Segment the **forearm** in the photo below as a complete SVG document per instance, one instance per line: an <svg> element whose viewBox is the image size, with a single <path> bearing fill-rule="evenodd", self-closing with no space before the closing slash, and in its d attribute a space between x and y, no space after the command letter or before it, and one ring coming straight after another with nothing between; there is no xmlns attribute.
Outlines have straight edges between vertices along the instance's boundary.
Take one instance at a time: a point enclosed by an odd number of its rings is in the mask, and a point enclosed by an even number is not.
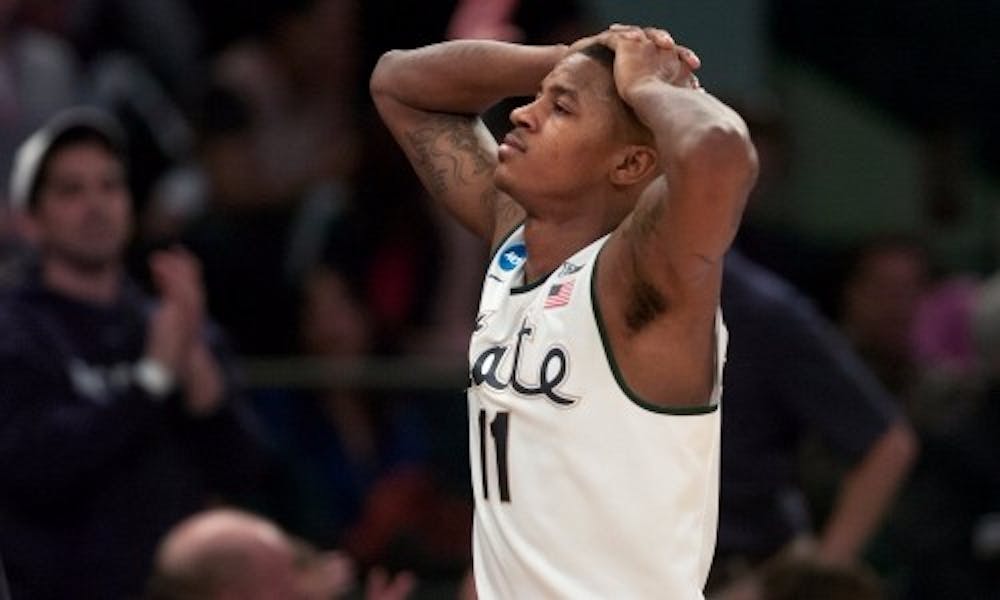
<svg viewBox="0 0 1000 600"><path fill-rule="evenodd" d="M633 110L638 118L653 134L662 169L668 176L684 163L695 161L703 164L706 160L751 174L756 168L753 149L747 127L738 114L713 96L700 90L677 86L656 77L648 77L634 83L621 92L624 100Z"/></svg>
<svg viewBox="0 0 1000 600"><path fill-rule="evenodd" d="M863 461L844 478L834 509L821 536L819 550L821 558L838 563L851 562L856 558L879 525L916 457L917 449L915 436L904 424L895 424L881 437Z"/></svg>
<svg viewBox="0 0 1000 600"><path fill-rule="evenodd" d="M566 53L566 46L531 46L484 40L458 40L431 45L412 50L394 50L382 55L373 73L370 84L372 95L377 99L387 96L412 108L424 111L463 114L480 114L501 99L512 96L534 95L541 81Z"/></svg>

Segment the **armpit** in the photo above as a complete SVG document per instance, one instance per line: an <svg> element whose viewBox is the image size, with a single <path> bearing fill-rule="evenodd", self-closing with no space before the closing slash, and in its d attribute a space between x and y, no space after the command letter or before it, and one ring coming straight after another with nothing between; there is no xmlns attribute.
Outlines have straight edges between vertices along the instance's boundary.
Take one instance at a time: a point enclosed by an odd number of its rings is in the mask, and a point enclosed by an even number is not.
<svg viewBox="0 0 1000 600"><path fill-rule="evenodd" d="M667 300L663 293L647 281L637 277L630 286L625 315L626 324L630 333L637 333L667 310L668 306Z"/></svg>

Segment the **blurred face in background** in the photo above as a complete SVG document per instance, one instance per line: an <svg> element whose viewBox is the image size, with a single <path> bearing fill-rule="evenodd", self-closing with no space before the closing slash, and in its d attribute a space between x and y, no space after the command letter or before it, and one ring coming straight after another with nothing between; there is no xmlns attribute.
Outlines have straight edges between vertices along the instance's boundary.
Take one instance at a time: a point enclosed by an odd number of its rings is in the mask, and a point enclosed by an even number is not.
<svg viewBox="0 0 1000 600"><path fill-rule="evenodd" d="M927 258L921 249L900 244L881 247L867 252L859 261L845 288L843 311L844 325L852 338L863 348L891 357L905 357L910 351L910 334L917 308L928 286L929 278Z"/></svg>
<svg viewBox="0 0 1000 600"><path fill-rule="evenodd" d="M124 166L110 150L98 142L79 142L56 149L49 158L42 174L30 220L31 235L39 247L44 261L59 261L79 270L97 270L118 266L131 233L132 211Z"/></svg>
<svg viewBox="0 0 1000 600"><path fill-rule="evenodd" d="M312 82L315 86L340 88L353 82L360 58L359 53L359 7L356 0L314 0L307 10L286 20L280 37L291 62L290 66L302 82Z"/></svg>

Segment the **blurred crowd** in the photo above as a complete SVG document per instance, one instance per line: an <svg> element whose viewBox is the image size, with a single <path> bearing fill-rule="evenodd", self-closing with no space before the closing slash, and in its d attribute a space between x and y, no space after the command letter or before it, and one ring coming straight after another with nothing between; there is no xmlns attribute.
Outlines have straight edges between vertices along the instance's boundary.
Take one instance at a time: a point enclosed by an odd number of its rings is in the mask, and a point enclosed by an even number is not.
<svg viewBox="0 0 1000 600"><path fill-rule="evenodd" d="M156 437L163 457L206 445L199 461L165 459L164 478L200 478L161 513L137 510L117 525L142 532L121 554L134 555L108 588L127 597L174 598L251 597L246 590L212 596L238 573L273 574L271 597L435 598L466 594L471 526L463 381L448 389L245 383L239 357L309 357L338 364L357 359L440 356L462 366L487 251L431 205L400 151L377 119L367 95L367 77L382 51L458 37L487 37L536 43L570 42L602 26L576 1L515 2L347 0L263 0L256 2L173 0L0 0L0 194L6 195L17 146L62 109L83 105L101 108L120 125L134 228L121 259L138 295L171 300L170 268L203 286L204 330L216 357L225 391L205 406L187 397L165 418L178 426L138 432L78 472L86 484L66 486L61 471L119 430L82 430L80 443L54 464L32 461L49 451L44 440L20 447L34 423L78 418L71 412L24 415L19 406L34 404L33 387L0 384L0 557L15 599L59 597L59 585L37 582L32 572L54 555L73 561L74 550L131 543L93 526L62 537L74 515L108 499L97 492L143 457L143 441ZM725 396L720 546L712 582L715 598L821 598L794 589L848 590L828 598L996 598L1000 589L1000 277L983 271L944 272L922 240L892 231L847 247L824 246L758 217L778 198L793 162L793 137L777 108L729 98L749 120L763 170L727 271L724 307L732 335ZM0 284L27 308L53 300L22 296L39 262L9 196L0 214ZM26 369L17 360L34 331L5 317L0 311L0 378ZM127 512L162 490L150 479L125 480L108 511ZM166 316L145 311L139 299L130 309L137 339L146 339ZM44 521L45 536L26 551L28 513ZM116 315L66 337L91 338ZM498 132L507 125L503 106L487 119ZM501 6L499 15L476 14L476 4ZM189 254L198 276L184 274ZM52 471L36 477L23 466Z"/></svg>

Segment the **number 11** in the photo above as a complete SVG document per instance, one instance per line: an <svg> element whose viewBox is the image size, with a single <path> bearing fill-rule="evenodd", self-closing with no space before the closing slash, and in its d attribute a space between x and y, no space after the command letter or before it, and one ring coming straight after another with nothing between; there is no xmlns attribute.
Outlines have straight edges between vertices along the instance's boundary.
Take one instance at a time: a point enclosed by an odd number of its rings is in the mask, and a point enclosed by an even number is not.
<svg viewBox="0 0 1000 600"><path fill-rule="evenodd" d="M489 432L494 441L499 492L501 502L510 502L508 470L508 452L509 412L499 410L493 420L488 424ZM489 489L486 464L486 442L487 414L485 410L481 409L478 417L480 445L480 459L483 495L485 500L489 498Z"/></svg>

